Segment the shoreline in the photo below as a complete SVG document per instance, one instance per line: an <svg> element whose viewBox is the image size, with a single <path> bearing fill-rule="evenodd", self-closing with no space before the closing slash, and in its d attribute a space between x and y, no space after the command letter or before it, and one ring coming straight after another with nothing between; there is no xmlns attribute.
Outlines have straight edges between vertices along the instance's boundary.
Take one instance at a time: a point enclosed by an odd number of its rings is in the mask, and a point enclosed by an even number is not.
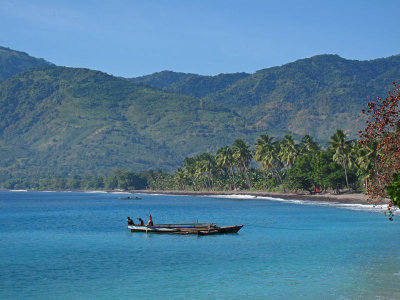
<svg viewBox="0 0 400 300"><path fill-rule="evenodd" d="M192 191L170 190L131 190L127 191L117 190L59 190L52 191L48 190L49 191L37 191L40 192L73 192L96 193L134 194L152 194L167 195L190 196L244 196L265 197L287 200L298 200L333 203L346 204L373 205L384 205L389 203L389 199L387 198L379 202L373 202L369 201L368 196L360 193L349 193L337 194L327 193L309 194L274 192L252 191ZM0 189L0 191L26 192L34 190L14 190ZM262 198L258 199L262 201Z"/></svg>
<svg viewBox="0 0 400 300"><path fill-rule="evenodd" d="M268 197L280 199L291 200L323 201L330 202L345 204L359 204L364 205L385 204L389 203L387 198L383 202L377 203L370 202L367 195L358 193L336 194L325 193L308 195L310 194L285 193L275 192L265 192L243 191L171 191L149 190L136 190L130 192L134 194L138 193L143 194L153 194L170 195L193 196L221 196L240 195L247 196L245 195L264 197Z"/></svg>

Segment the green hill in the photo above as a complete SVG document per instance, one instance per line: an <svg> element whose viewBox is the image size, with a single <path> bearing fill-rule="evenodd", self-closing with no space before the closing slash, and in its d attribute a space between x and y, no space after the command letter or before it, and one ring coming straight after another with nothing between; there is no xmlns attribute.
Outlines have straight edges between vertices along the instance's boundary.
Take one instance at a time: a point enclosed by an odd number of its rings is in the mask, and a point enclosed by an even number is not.
<svg viewBox="0 0 400 300"><path fill-rule="evenodd" d="M177 95L135 84L129 81L92 70L61 67L44 67L36 69L24 71L0 84L0 151L1 161L0 172L3 176L31 174L98 174L107 173L118 167L136 171L159 167L168 170L175 168L185 156L195 154L205 150L214 151L216 148L231 142L244 131L244 124L241 119L229 110L210 102L184 95Z"/></svg>
<svg viewBox="0 0 400 300"><path fill-rule="evenodd" d="M21 69L13 76L0 82L0 179L12 176L66 175L85 174L107 174L117 167L135 171L160 168L173 171L182 162L183 158L206 151L214 151L220 147L231 143L237 138L243 138L252 144L260 134L267 132L272 136L281 137L285 134L292 134L298 140L305 134L311 134L320 142L326 141L338 127L347 130L353 137L357 137L357 130L365 126L365 118L359 114L368 101L379 95L385 97L393 81L400 79L400 55L369 61L347 60L335 55L320 55L281 66L258 71L253 74L240 73L205 76L166 71L132 79L125 79L86 69L49 66ZM23 54L20 63L15 55L15 65L22 66L26 58Z"/></svg>
<svg viewBox="0 0 400 300"><path fill-rule="evenodd" d="M366 103L380 95L385 97L393 81L400 79L400 56L396 56L369 61L357 61L347 60L335 55L322 55L300 60L283 66L261 70L250 76L239 81L225 90L209 97L221 105L227 106L238 112L254 130L269 131L280 135L287 133L299 136L306 134L310 134L322 141L327 139L337 128L347 129L354 138L357 134L357 129L364 127L365 121L360 112L365 107Z"/></svg>
<svg viewBox="0 0 400 300"><path fill-rule="evenodd" d="M305 134L311 134L323 143L338 128L347 129L354 138L357 134L357 129L364 127L364 119L360 112L365 106L367 102L378 96L386 97L388 91L391 87L392 82L400 79L400 56L396 56L368 61L347 60L335 55L320 55L310 58L304 59L278 67L264 69L238 79L225 86L217 84L225 74L212 77L202 76L209 81L214 81L215 89L211 90L208 86L204 86L193 80L188 80L193 74L188 74L185 79L181 73L181 80L170 83L161 83L162 78L158 77L158 84L165 90L174 90L177 85L182 94L198 95L233 110L245 120L247 129L252 132L268 132L274 135L292 134L298 138ZM147 76L146 84L153 85L149 79L157 74ZM164 75L175 76L170 71Z"/></svg>
<svg viewBox="0 0 400 300"><path fill-rule="evenodd" d="M26 53L9 49L10 48L0 47L0 81L10 77L22 71L33 67L50 65L52 64L42 59L35 58L30 56Z"/></svg>

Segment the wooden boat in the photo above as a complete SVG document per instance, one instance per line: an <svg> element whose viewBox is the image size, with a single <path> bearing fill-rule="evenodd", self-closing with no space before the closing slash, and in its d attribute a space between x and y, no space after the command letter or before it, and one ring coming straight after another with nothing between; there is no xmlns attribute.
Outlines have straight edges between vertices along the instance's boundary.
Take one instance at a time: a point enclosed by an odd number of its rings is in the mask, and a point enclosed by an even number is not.
<svg viewBox="0 0 400 300"><path fill-rule="evenodd" d="M152 226L128 225L127 224L127 228L131 230L131 232L139 232L162 233L187 234L207 235L214 234L232 233L236 233L245 225L239 225L223 227L219 227L214 223L180 223L178 224L155 224Z"/></svg>

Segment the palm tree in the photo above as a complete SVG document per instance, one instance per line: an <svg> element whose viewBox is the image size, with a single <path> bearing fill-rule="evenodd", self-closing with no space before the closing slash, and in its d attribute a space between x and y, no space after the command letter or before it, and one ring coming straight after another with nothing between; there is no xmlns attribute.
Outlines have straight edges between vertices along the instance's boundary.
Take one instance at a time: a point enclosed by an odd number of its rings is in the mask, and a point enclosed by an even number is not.
<svg viewBox="0 0 400 300"><path fill-rule="evenodd" d="M339 129L338 129L332 137L331 135L331 139L329 142L330 146L335 152L333 156L333 160L339 164L342 164L344 169L346 181L347 188L349 189L348 177L347 170L348 165L350 161L350 155L352 146L352 142L351 140L347 140L347 134L345 134L343 130Z"/></svg>
<svg viewBox="0 0 400 300"><path fill-rule="evenodd" d="M274 143L273 154L272 152L273 157L272 170L275 171L276 174L281 184L283 183L283 178L282 180L281 172L284 166L282 162L279 157L279 155L281 151L281 143L282 142L278 141Z"/></svg>
<svg viewBox="0 0 400 300"><path fill-rule="evenodd" d="M228 146L224 146L226 147L219 148L216 153L215 158L216 167L221 170L221 173L226 173L231 179L232 184L236 189L234 181L234 173L233 168L234 162L232 149Z"/></svg>
<svg viewBox="0 0 400 300"><path fill-rule="evenodd" d="M205 173L208 179L208 185L211 189L214 185L213 180L213 171L215 167L215 163L214 158L211 154L207 153L203 153L197 157L197 164L198 170L202 176Z"/></svg>
<svg viewBox="0 0 400 300"><path fill-rule="evenodd" d="M289 168L293 166L295 161L299 154L298 146L291 135L286 135L280 144L280 148L279 157L284 164Z"/></svg>
<svg viewBox="0 0 400 300"><path fill-rule="evenodd" d="M177 172L175 173L174 177L174 181L178 188L182 190L186 190L186 186L185 182L187 178L187 174L184 169L180 168L179 168Z"/></svg>
<svg viewBox="0 0 400 300"><path fill-rule="evenodd" d="M249 189L250 187L251 189L251 183L249 178L248 169L249 164L252 157L252 151L251 151L249 146L247 146L244 140L240 139L236 139L232 145L233 157L236 161L237 165L242 171L245 174Z"/></svg>
<svg viewBox="0 0 400 300"><path fill-rule="evenodd" d="M197 185L196 166L196 159L192 157L189 157L185 158L183 163L184 165L183 169L186 175L186 178L190 180L191 180L193 187L194 190L197 190Z"/></svg>
<svg viewBox="0 0 400 300"><path fill-rule="evenodd" d="M320 146L315 142L311 136L307 134L303 137L299 147L300 149L300 153L303 154L309 153L320 150Z"/></svg>
<svg viewBox="0 0 400 300"><path fill-rule="evenodd" d="M357 165L358 172L361 177L361 181L365 183L367 189L368 187L368 182L372 174L378 170L377 167L378 152L377 149L378 143L375 139L372 142L365 145L358 143L352 148L352 153L355 158Z"/></svg>
<svg viewBox="0 0 400 300"><path fill-rule="evenodd" d="M269 137L267 133L264 134L258 139L255 146L254 157L255 161L262 163L264 174L265 176L265 171L268 169L272 168L275 158L275 154L274 147L276 143L274 142L273 141L274 137Z"/></svg>

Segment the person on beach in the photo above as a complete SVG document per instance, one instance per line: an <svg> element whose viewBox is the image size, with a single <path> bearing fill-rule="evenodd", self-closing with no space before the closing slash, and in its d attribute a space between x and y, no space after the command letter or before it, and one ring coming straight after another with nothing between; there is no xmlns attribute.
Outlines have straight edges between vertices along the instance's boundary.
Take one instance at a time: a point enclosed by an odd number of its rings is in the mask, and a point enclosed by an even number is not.
<svg viewBox="0 0 400 300"><path fill-rule="evenodd" d="M139 224L137 225L141 226L144 226L144 222L140 217L139 220Z"/></svg>
<svg viewBox="0 0 400 300"><path fill-rule="evenodd" d="M146 226L153 226L153 222L151 214L149 216L149 220Z"/></svg>
<svg viewBox="0 0 400 300"><path fill-rule="evenodd" d="M135 225L132 219L128 216L127 219L127 225Z"/></svg>

